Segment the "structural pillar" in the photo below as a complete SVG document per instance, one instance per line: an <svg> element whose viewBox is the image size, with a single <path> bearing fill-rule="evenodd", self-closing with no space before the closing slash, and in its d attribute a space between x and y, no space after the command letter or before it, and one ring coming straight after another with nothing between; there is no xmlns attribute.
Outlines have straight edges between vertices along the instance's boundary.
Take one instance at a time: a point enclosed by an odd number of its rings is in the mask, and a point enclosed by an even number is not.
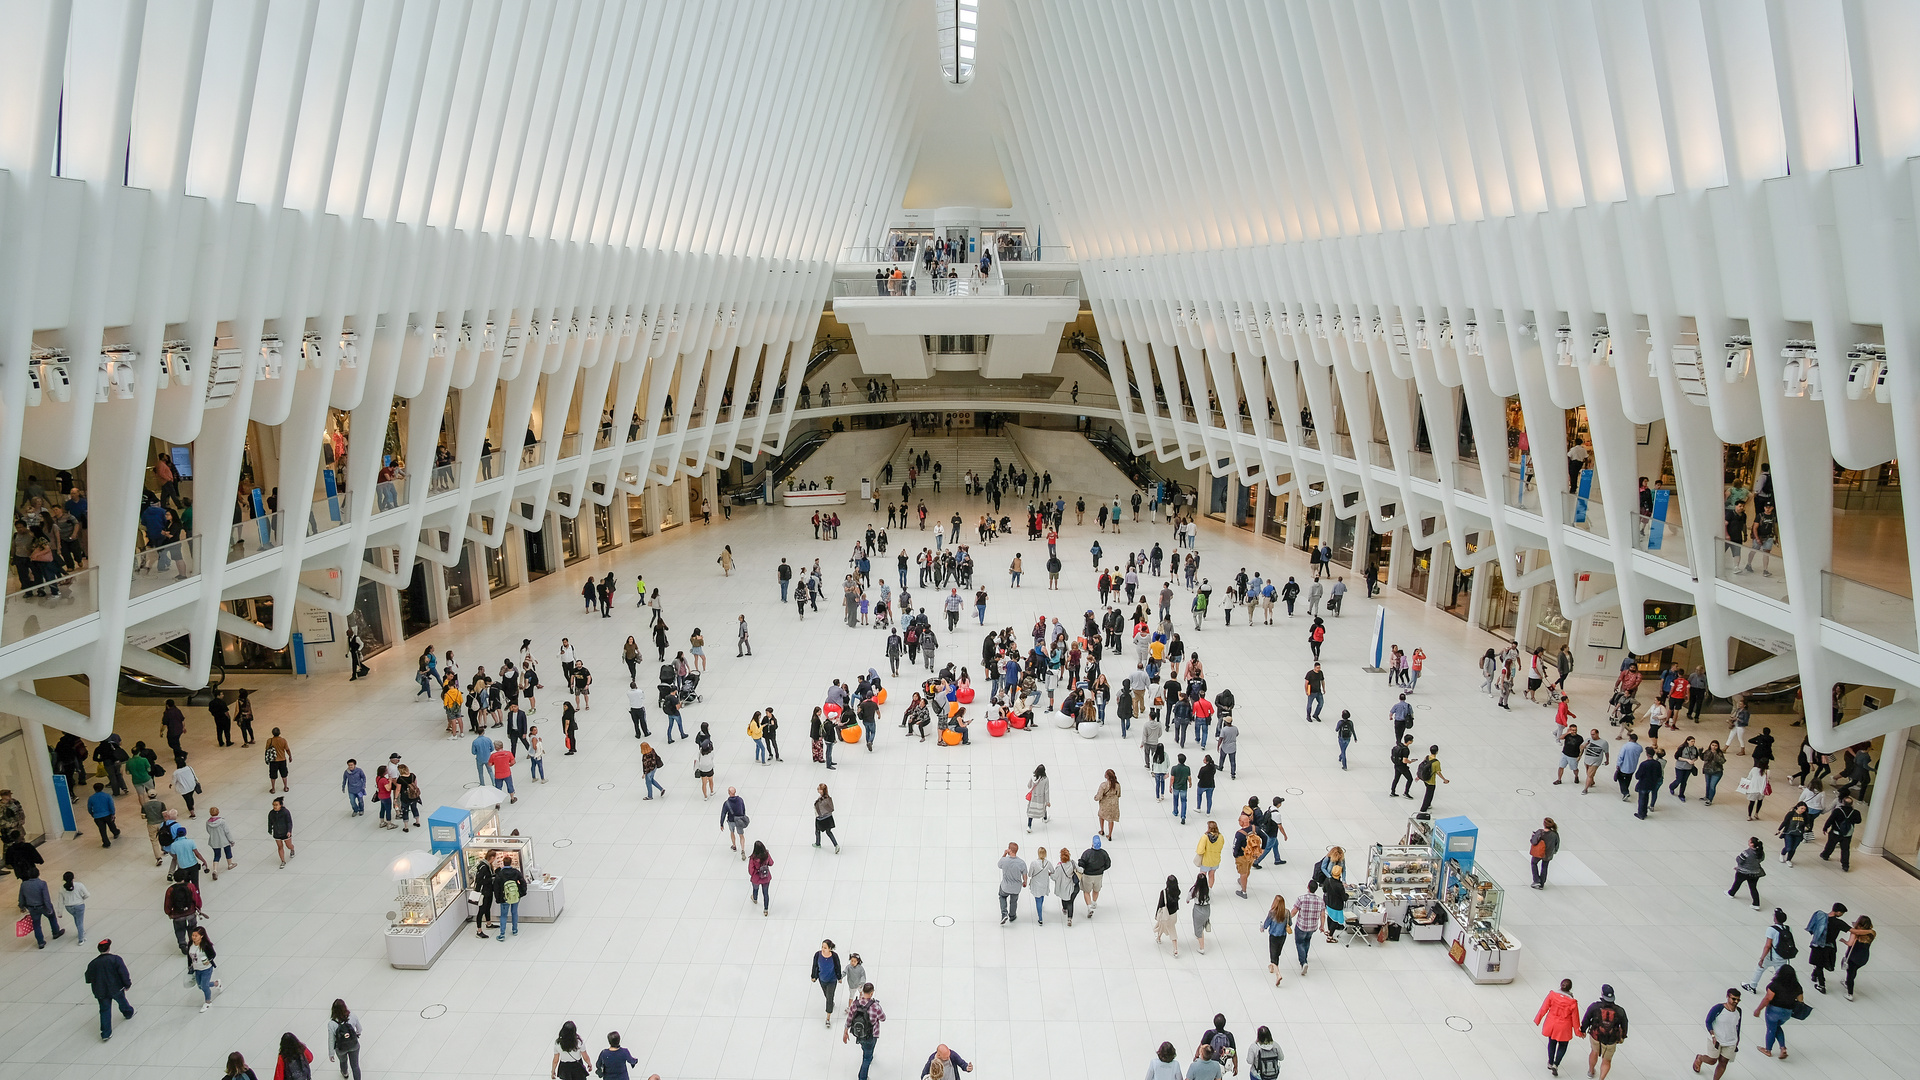
<svg viewBox="0 0 1920 1080"><path fill-rule="evenodd" d="M1911 727L1887 734L1883 741L1882 757L1875 771L1874 797L1868 806L1861 837L1859 852L1862 856L1879 857L1885 855L1884 845L1898 785L1901 775ZM1903 698L1905 693L1896 693L1895 700Z"/></svg>

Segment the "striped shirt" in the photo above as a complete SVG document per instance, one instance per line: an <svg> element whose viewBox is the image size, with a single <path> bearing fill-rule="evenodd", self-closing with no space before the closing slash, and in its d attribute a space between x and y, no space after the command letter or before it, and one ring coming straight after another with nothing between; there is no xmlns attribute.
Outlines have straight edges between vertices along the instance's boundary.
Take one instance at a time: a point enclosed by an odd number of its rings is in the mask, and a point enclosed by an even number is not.
<svg viewBox="0 0 1920 1080"><path fill-rule="evenodd" d="M1313 932L1319 930L1322 926L1326 909L1325 903L1317 893L1309 893L1302 896L1296 901L1294 911L1294 929L1298 932Z"/></svg>

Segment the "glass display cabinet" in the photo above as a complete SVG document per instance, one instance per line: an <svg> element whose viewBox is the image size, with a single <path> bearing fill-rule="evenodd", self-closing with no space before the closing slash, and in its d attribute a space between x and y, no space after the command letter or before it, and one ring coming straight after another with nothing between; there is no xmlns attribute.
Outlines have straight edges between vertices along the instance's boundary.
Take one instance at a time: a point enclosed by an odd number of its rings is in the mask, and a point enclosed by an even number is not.
<svg viewBox="0 0 1920 1080"><path fill-rule="evenodd" d="M1521 944L1503 929L1504 888L1481 867L1467 868L1450 861L1442 867L1445 875L1441 891L1441 903L1448 918L1447 939L1457 960L1475 983L1511 983L1517 975Z"/></svg>
<svg viewBox="0 0 1920 1080"><path fill-rule="evenodd" d="M467 916L463 897L466 881L459 851L440 854L421 852L400 856L391 868L396 885L395 909L388 913L390 923L385 936L389 963L396 968L428 969L453 938Z"/></svg>

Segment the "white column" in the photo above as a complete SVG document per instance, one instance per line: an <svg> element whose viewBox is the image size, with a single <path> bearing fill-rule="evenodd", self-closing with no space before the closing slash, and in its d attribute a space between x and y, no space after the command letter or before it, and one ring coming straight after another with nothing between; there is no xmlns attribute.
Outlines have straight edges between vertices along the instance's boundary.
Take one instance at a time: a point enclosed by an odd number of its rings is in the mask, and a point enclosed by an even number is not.
<svg viewBox="0 0 1920 1080"><path fill-rule="evenodd" d="M1900 780L1910 729L1902 729L1888 734L1883 741L1882 757L1877 766L1873 800L1869 803L1860 840L1859 853L1863 856L1879 857L1885 855L1884 844L1893 807L1896 800L1896 789ZM1896 701L1905 694L1895 693Z"/></svg>

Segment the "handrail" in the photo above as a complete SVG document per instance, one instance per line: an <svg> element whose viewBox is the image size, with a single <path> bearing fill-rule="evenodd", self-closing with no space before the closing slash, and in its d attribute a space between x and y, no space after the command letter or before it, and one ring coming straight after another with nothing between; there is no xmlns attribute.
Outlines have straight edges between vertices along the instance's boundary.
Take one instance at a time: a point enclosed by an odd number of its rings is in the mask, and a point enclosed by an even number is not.
<svg viewBox="0 0 1920 1080"><path fill-rule="evenodd" d="M811 377L826 363L839 353L853 351L854 345L850 339L829 337L816 340L813 346L813 351L806 365L803 383L810 381Z"/></svg>
<svg viewBox="0 0 1920 1080"><path fill-rule="evenodd" d="M773 474L771 483L777 484L789 475L826 442L831 433L821 429L812 429L800 435L789 444L781 455L769 461L764 470L750 482L735 485L720 492L721 496L739 503L750 503L761 497L769 480L766 475L770 470Z"/></svg>
<svg viewBox="0 0 1920 1080"><path fill-rule="evenodd" d="M1181 489L1179 483L1159 475L1145 459L1145 455L1135 454L1126 442L1105 429L1090 429L1082 433L1088 440L1138 487L1145 488L1157 483L1166 485L1170 493L1177 494Z"/></svg>
<svg viewBox="0 0 1920 1080"><path fill-rule="evenodd" d="M1086 338L1077 336L1074 347L1112 383L1113 379L1110 366L1103 354L1098 351L1093 342ZM1129 390L1135 399L1144 401L1137 384L1131 373L1128 374Z"/></svg>

